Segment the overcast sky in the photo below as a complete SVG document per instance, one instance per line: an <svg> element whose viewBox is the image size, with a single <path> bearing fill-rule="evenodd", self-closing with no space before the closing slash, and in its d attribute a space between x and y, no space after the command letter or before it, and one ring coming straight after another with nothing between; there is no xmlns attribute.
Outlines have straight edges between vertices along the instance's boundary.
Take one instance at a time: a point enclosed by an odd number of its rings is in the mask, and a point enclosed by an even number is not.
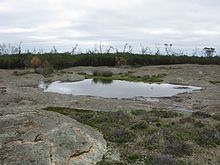
<svg viewBox="0 0 220 165"><path fill-rule="evenodd" d="M120 47L127 42L135 47L133 48L137 50L140 44L152 47L163 47L164 43L170 43L179 48L191 49L194 48L201 48L205 46L215 47L216 48L220 47L220 0L154 0L0 0L0 43L9 43L16 44L23 40L23 46L29 49L38 48L48 49L55 45L61 50L70 49L74 44L78 43L82 48L87 47L94 47L94 44L101 41L103 45L112 45Z"/></svg>

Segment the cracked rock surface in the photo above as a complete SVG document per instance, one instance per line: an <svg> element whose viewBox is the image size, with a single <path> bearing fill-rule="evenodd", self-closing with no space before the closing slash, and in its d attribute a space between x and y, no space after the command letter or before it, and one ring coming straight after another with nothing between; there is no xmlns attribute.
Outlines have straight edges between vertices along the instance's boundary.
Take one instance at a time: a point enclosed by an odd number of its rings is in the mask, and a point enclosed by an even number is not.
<svg viewBox="0 0 220 165"><path fill-rule="evenodd" d="M98 131L88 126L82 124L68 117L55 113L40 110L16 109L5 108L0 110L0 164L5 165L15 164L18 165L51 165L82 165L93 164L102 159L103 154L106 152L106 142Z"/></svg>

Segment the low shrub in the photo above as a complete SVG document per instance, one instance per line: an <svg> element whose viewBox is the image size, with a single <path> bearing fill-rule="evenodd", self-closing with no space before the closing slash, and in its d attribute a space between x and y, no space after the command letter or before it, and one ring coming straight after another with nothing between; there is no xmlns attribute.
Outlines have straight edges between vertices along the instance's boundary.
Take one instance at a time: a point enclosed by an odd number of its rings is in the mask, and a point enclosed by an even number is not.
<svg viewBox="0 0 220 165"><path fill-rule="evenodd" d="M39 74L41 74L45 76L47 76L53 73L54 71L53 67L49 64L47 60L45 60L39 65L41 66L35 67L34 68L35 72Z"/></svg>
<svg viewBox="0 0 220 165"><path fill-rule="evenodd" d="M218 131L214 129L212 129L204 128L199 134L197 138L195 139L196 143L202 146L211 146L211 147L213 146L220 145L220 135Z"/></svg>
<svg viewBox="0 0 220 165"><path fill-rule="evenodd" d="M192 154L193 150L191 146L190 145L183 142L179 142L175 141L173 142L166 142L165 147L165 153L177 156L178 157L188 156Z"/></svg>
<svg viewBox="0 0 220 165"><path fill-rule="evenodd" d="M127 129L123 128L112 128L109 133L106 137L109 141L115 142L120 144L134 141L134 140L136 137L136 135L132 132Z"/></svg>
<svg viewBox="0 0 220 165"><path fill-rule="evenodd" d="M194 124L194 126L200 128L205 127L205 124L200 121L196 121Z"/></svg>
<svg viewBox="0 0 220 165"><path fill-rule="evenodd" d="M103 160L99 162L98 161L97 165L127 165L125 163L117 161L107 161Z"/></svg>
<svg viewBox="0 0 220 165"><path fill-rule="evenodd" d="M31 60L31 64L33 68L37 68L40 67L41 63L41 61L37 56L33 56Z"/></svg>
<svg viewBox="0 0 220 165"><path fill-rule="evenodd" d="M26 71L14 71L12 74L12 75L17 76L22 76L27 74L31 74L33 72L28 71L24 70Z"/></svg>
<svg viewBox="0 0 220 165"><path fill-rule="evenodd" d="M131 128L135 130L142 129L146 129L150 126L145 122L143 121L139 121L135 122L134 124L132 124Z"/></svg>
<svg viewBox="0 0 220 165"><path fill-rule="evenodd" d="M179 116L180 114L176 112L165 110L155 110L148 112L152 114L155 116L163 118L170 118Z"/></svg>
<svg viewBox="0 0 220 165"><path fill-rule="evenodd" d="M148 112L144 110L134 110L130 113L136 116L144 116L148 115Z"/></svg>
<svg viewBox="0 0 220 165"><path fill-rule="evenodd" d="M217 113L213 114L212 118L216 120L220 121L220 113Z"/></svg>
<svg viewBox="0 0 220 165"><path fill-rule="evenodd" d="M93 72L93 76L97 76L106 77L110 77L114 74L113 73L112 71L102 70L96 70Z"/></svg>
<svg viewBox="0 0 220 165"><path fill-rule="evenodd" d="M195 111L197 112L193 112L192 115L193 117L200 118L210 118L211 116L211 115L205 112L199 111Z"/></svg>
<svg viewBox="0 0 220 165"><path fill-rule="evenodd" d="M219 133L220 135L220 124L218 124L214 127L216 127L216 129Z"/></svg>
<svg viewBox="0 0 220 165"><path fill-rule="evenodd" d="M151 135L148 134L143 141L143 143L144 147L148 149L148 150L152 150L157 149L161 147L160 140L161 140L159 136L158 137L158 132L155 133Z"/></svg>
<svg viewBox="0 0 220 165"><path fill-rule="evenodd" d="M128 160L133 161L135 161L141 158L141 155L138 153L130 153L128 156Z"/></svg>
<svg viewBox="0 0 220 165"><path fill-rule="evenodd" d="M168 155L157 154L159 155L154 156L151 162L153 165L178 165L178 163L172 156Z"/></svg>
<svg viewBox="0 0 220 165"><path fill-rule="evenodd" d="M194 123L195 121L195 119L191 117L184 117L182 118L181 119L180 117L179 122L183 124L188 123Z"/></svg>
<svg viewBox="0 0 220 165"><path fill-rule="evenodd" d="M109 112L74 109L48 107L46 110L62 113L80 122L98 129L103 135L110 147L115 147L115 150L120 153L121 162L113 161L109 160L109 157L104 158L99 164L116 164L141 164L145 163L150 165L155 164L161 165L172 164L184 165L187 164L183 161L180 162L179 160L191 159L191 155L193 151L198 152L197 144L204 148L215 147L220 144L220 124L213 120L212 126L202 119L196 119L191 116L187 118L188 114L181 118L175 117L177 113L171 115L166 113L166 110L158 109L153 110L164 112L154 113L144 110L122 111L107 111ZM172 119L168 116L175 116ZM160 154L155 156L155 153ZM155 123L162 123L160 125ZM146 156L143 154L148 153ZM163 117L156 117L161 116Z"/></svg>

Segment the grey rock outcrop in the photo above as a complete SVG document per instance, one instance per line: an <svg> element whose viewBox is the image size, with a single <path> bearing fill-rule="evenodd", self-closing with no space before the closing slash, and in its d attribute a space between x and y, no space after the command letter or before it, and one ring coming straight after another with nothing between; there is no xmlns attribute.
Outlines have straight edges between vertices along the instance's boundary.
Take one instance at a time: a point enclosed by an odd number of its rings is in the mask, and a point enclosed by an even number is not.
<svg viewBox="0 0 220 165"><path fill-rule="evenodd" d="M80 123L68 117L56 113L39 110L18 109L0 109L0 164L5 165L79 165L96 164L97 161L101 160L103 155L106 151L106 142L100 133L96 130L90 127Z"/></svg>

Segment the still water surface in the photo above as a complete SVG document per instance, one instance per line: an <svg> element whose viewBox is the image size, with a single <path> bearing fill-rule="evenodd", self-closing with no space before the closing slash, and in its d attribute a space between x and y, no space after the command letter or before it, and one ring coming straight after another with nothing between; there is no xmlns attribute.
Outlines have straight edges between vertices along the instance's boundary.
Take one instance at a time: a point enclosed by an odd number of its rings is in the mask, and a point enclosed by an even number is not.
<svg viewBox="0 0 220 165"><path fill-rule="evenodd" d="M86 79L86 80L75 82L54 82L48 85L44 90L44 92L52 92L64 94L81 95L92 96L96 96L106 98L123 98L146 97L170 97L178 94L187 92L188 93L195 91L197 91L201 89L200 87L191 86L187 86L168 84L163 83L163 84L150 83L136 82L123 81L119 80L107 81L96 80L90 79Z"/></svg>

